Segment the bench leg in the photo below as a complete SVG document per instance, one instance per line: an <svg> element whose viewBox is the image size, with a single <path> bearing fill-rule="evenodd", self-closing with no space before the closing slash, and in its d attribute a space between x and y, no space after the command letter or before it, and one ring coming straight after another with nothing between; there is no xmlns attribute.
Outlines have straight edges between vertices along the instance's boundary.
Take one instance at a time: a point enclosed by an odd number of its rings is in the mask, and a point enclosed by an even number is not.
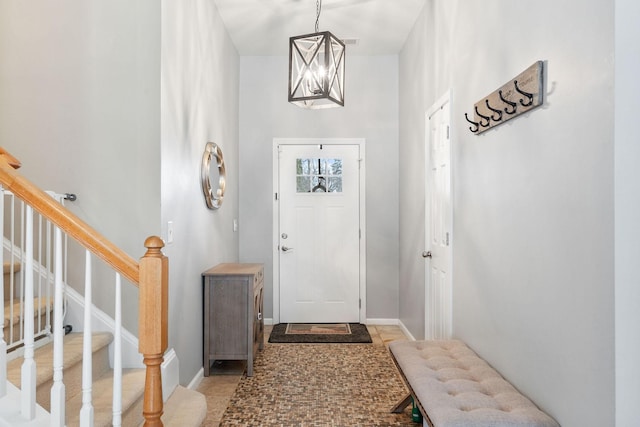
<svg viewBox="0 0 640 427"><path fill-rule="evenodd" d="M408 392L407 395L401 399L398 403L395 404L391 410L392 413L403 413L406 407L410 404L411 404L412 399L412 395Z"/></svg>

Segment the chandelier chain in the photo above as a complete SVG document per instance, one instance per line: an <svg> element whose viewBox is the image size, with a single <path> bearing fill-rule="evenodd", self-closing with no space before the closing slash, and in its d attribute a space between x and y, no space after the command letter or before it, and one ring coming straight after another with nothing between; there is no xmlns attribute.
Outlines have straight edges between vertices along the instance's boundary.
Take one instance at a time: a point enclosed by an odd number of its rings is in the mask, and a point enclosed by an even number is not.
<svg viewBox="0 0 640 427"><path fill-rule="evenodd" d="M319 19L321 11L322 5L322 0L316 0L316 13L315 32L318 33L319 31Z"/></svg>

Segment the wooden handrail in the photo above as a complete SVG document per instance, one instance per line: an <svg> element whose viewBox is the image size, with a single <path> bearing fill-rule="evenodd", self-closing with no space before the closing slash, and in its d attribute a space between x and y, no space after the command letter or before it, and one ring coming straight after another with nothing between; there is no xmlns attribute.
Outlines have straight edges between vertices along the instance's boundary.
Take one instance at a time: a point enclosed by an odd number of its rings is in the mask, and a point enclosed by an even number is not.
<svg viewBox="0 0 640 427"><path fill-rule="evenodd" d="M39 188L15 171L20 167L20 162L12 156L4 149L0 147L0 184L30 205L37 211L82 245L104 261L130 281L137 287L139 283L139 266L135 259L109 241L102 235Z"/></svg>

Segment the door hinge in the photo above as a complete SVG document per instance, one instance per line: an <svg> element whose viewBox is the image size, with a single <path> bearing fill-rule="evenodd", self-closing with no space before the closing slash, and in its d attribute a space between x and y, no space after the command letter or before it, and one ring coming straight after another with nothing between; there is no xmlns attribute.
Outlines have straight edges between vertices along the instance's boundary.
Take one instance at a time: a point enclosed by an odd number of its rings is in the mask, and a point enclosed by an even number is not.
<svg viewBox="0 0 640 427"><path fill-rule="evenodd" d="M447 141L450 137L450 127L451 126L447 125L446 130L446 135Z"/></svg>
<svg viewBox="0 0 640 427"><path fill-rule="evenodd" d="M446 246L449 246L449 239L450 241L449 236L450 236L449 232L446 232Z"/></svg>
<svg viewBox="0 0 640 427"><path fill-rule="evenodd" d="M360 228L359 230L359 239L363 238L362 237L362 233Z"/></svg>
<svg viewBox="0 0 640 427"><path fill-rule="evenodd" d="M362 301L363 300L359 299L359 309L363 308L362 307Z"/></svg>
<svg viewBox="0 0 640 427"><path fill-rule="evenodd" d="M275 195L275 199L277 202L278 198L278 194L276 191Z"/></svg>

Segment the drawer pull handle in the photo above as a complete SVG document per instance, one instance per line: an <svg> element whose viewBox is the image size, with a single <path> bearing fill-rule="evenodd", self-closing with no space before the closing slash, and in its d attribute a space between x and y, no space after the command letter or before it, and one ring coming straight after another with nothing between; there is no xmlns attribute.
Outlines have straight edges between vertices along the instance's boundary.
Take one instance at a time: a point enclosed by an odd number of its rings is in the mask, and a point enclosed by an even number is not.
<svg viewBox="0 0 640 427"><path fill-rule="evenodd" d="M262 320L262 313L259 312L257 315L257 320Z"/></svg>

